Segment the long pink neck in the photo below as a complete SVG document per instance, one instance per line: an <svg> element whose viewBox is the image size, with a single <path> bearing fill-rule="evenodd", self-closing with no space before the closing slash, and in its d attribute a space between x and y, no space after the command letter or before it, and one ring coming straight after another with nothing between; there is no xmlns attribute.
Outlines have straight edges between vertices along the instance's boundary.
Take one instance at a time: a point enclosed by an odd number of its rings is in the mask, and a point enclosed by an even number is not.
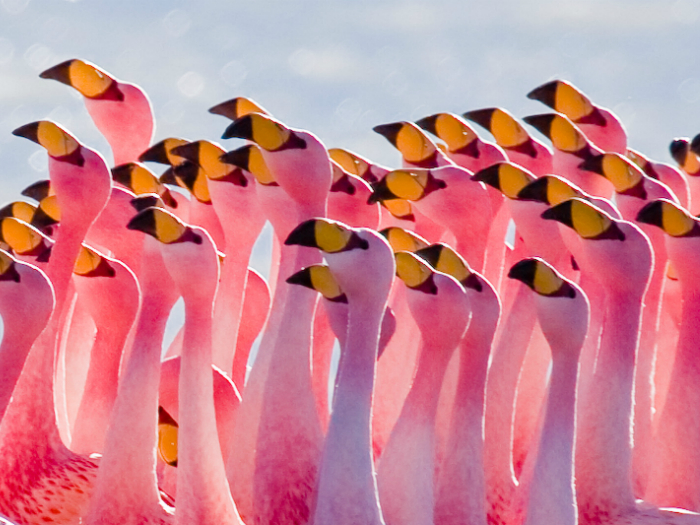
<svg viewBox="0 0 700 525"><path fill-rule="evenodd" d="M270 312L254 364L245 386L245 392L237 414L233 444L226 467L227 475L235 501L244 517L252 514L253 473L255 469L256 445L264 390L285 302L289 288L284 280L299 269L295 265L296 254L300 247L292 246L282 249L277 270L279 285L275 287ZM277 232L275 231L278 244L282 244Z"/></svg>
<svg viewBox="0 0 700 525"><path fill-rule="evenodd" d="M130 326L123 326L125 323L114 323L118 326L98 328L97 335L90 354L90 365L83 395L76 419L71 445L72 450L79 453L88 454L95 452L102 452L104 448L104 440L118 388L120 362Z"/></svg>
<svg viewBox="0 0 700 525"><path fill-rule="evenodd" d="M375 387L375 396L372 417L373 446L375 457L381 454L400 415L405 399L409 392L415 371L419 350L420 332L411 314L406 298L407 288L400 280L395 279L390 294L389 303L399 321L396 330L377 364L377 375Z"/></svg>
<svg viewBox="0 0 700 525"><path fill-rule="evenodd" d="M357 305L349 311L347 338L343 346L343 358L338 373L331 420L329 424L319 471L318 492L312 523L320 525L335 517L339 524L352 523L352 517L363 516L363 523L380 525L383 521L376 494L377 490L372 454L371 431L371 416L379 335L384 305L374 304Z"/></svg>
<svg viewBox="0 0 700 525"><path fill-rule="evenodd" d="M233 360L241 319L245 288L247 280L248 261L252 248L252 244L240 246L236 244L234 259L231 249L222 266L220 281L214 308L213 355L213 363L230 376L232 371Z"/></svg>
<svg viewBox="0 0 700 525"><path fill-rule="evenodd" d="M212 297L185 297L185 326L179 386L178 480L176 524L203 524L240 523L240 519L230 494L218 437L213 399L213 382L211 367Z"/></svg>
<svg viewBox="0 0 700 525"><path fill-rule="evenodd" d="M603 328L595 373L591 381L586 405L579 420L581 424L577 442L585 445L576 448L577 495L580 515L587 518L601 514L629 513L634 507L634 498L631 481L631 441L634 368L639 335L642 301L640 297L609 290L606 300L606 315Z"/></svg>
<svg viewBox="0 0 700 525"><path fill-rule="evenodd" d="M29 464L30 458L38 457L51 463L56 454L68 453L59 435L54 404L54 365L56 354L56 342L60 324L55 312L46 329L37 339L28 356L20 377L15 388L12 401L7 409L0 428L0 460L3 469L24 468L15 465Z"/></svg>
<svg viewBox="0 0 700 525"><path fill-rule="evenodd" d="M292 287L288 292L273 351L261 406L256 455L256 472L254 478L254 500L259 519L266 523L276 515L286 519L309 519L312 489L315 484L323 437L312 389L311 374L311 341L313 318L318 299L318 292L280 282L277 287ZM295 269L320 262L320 253L316 250L302 247L297 253ZM286 453L292 445L295 450L294 458L289 457ZM278 490L279 486L287 486L287 490Z"/></svg>
<svg viewBox="0 0 700 525"><path fill-rule="evenodd" d="M254 188L240 188L230 182L210 180L208 182L214 208L219 218L227 247L226 258L223 262L214 308L213 335L213 363L224 371L227 375L231 376L233 360L239 330L247 280L247 268L253 246L264 224L264 219L255 198Z"/></svg>
<svg viewBox="0 0 700 525"><path fill-rule="evenodd" d="M378 468L378 486L381 504L388 523L403 523L410 525L433 523L434 511L434 486L435 420L441 384L452 353L438 344L424 342L421 346L419 361L413 384L404 404L402 411L380 460Z"/></svg>
<svg viewBox="0 0 700 525"><path fill-rule="evenodd" d="M90 517L98 523L101 513L107 511L111 514L121 512L126 520L139 512L148 513L159 508L159 497L155 472L156 462L158 390L160 374L160 358L165 322L170 311L170 303L159 287L146 285L143 289L143 298L130 358L119 386L119 393L114 405L111 422L105 438L105 452L102 458L91 507ZM152 261L145 261L142 280L151 285L150 278L158 278L151 272L159 270L166 271L161 262L157 267ZM119 482L119 490L114 489Z"/></svg>
<svg viewBox="0 0 700 525"><path fill-rule="evenodd" d="M34 332L14 329L6 324L3 334L2 342L0 345L0 420L1 422L7 408L29 352L37 336Z"/></svg>
<svg viewBox="0 0 700 525"><path fill-rule="evenodd" d="M573 453L575 424L576 386L579 348L559 349L553 358L551 375L544 422L539 441L538 452L531 478L523 481L522 491L527 495L525 525L545 525L553 523L564 525L575 525L577 521L573 481Z"/></svg>
<svg viewBox="0 0 700 525"><path fill-rule="evenodd" d="M485 474L487 486L488 514L491 523L503 523L505 510L509 507L516 485L512 462L513 419L514 415L516 390L521 368L536 319L532 292L524 286L519 286L509 314L504 315L505 323L494 349L486 387L486 402L484 426L485 438L484 442Z"/></svg>
<svg viewBox="0 0 700 525"><path fill-rule="evenodd" d="M661 312L661 293L667 269L667 256L662 231L656 227L641 224L642 229L650 238L654 251L654 265L649 286L644 298L645 305L642 315L639 346L635 370L634 390L633 457L633 485L636 496L640 497L644 494L649 481L652 457L654 453L654 442L652 424L654 410L653 403L654 383L653 385L654 365L658 336L659 319Z"/></svg>
<svg viewBox="0 0 700 525"><path fill-rule="evenodd" d="M460 344L460 365L458 382L451 416L446 458L441 465L438 479L435 509L435 523L461 523L486 524L485 500L486 491L485 487L483 453L484 442L483 438L485 387L489 356L498 320L498 313L480 310L473 307L472 318L468 329Z"/></svg>
<svg viewBox="0 0 700 525"><path fill-rule="evenodd" d="M656 423L656 433L651 464L652 470L649 480L649 485L645 498L656 505L680 507L695 511L700 511L700 474L696 468L700 455L696 444L700 436L700 428L698 414L687 407L696 406L700 399L700 366L698 366L698 339L700 335L700 297L698 290L696 272L683 281L682 300L682 313L678 339L666 401Z"/></svg>

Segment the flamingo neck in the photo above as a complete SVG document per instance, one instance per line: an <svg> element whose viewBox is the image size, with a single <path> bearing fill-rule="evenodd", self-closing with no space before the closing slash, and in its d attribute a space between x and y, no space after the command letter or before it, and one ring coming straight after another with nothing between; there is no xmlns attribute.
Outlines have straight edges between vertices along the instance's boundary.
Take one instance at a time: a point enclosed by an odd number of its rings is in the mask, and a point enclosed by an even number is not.
<svg viewBox="0 0 700 525"><path fill-rule="evenodd" d="M218 437L213 399L213 380L211 364L212 297L185 297L185 323L181 361L179 387L178 479L178 506L175 521L180 524L191 523L234 523L234 516L238 517L225 475L224 464Z"/></svg>
<svg viewBox="0 0 700 525"><path fill-rule="evenodd" d="M0 345L0 421L1 421L11 399L14 390L28 354L36 338L36 334L30 331L20 330L10 330L9 325L4 331L2 342Z"/></svg>
<svg viewBox="0 0 700 525"><path fill-rule="evenodd" d="M564 355L558 355L553 358L551 376L545 414L537 451L537 455L533 469L528 475L528 479L523 479L521 485L526 498L525 524L553 523L575 525L576 521L576 508L574 492L573 463L573 454L575 427L576 388L579 349L567 349Z"/></svg>
<svg viewBox="0 0 700 525"><path fill-rule="evenodd" d="M113 327L117 329L107 329L103 327L97 330L97 335L90 354L90 365L83 395L77 417L71 446L72 450L82 453L102 452L104 448L104 439L117 392L119 377L120 362L128 333L128 327Z"/></svg>
<svg viewBox="0 0 700 525"><path fill-rule="evenodd" d="M441 384L452 352L440 347L438 342L424 342L420 351L420 355L412 387L407 397L402 415L415 423L429 425L433 424L436 415Z"/></svg>
<svg viewBox="0 0 700 525"><path fill-rule="evenodd" d="M45 458L50 461L55 453L68 452L60 437L57 425L54 401L54 377L57 342L61 324L55 310L47 327L36 340L27 358L23 369L14 391L12 400L0 425L0 462L5 463L5 469L8 463L20 465L31 457Z"/></svg>
<svg viewBox="0 0 700 525"><path fill-rule="evenodd" d="M504 316L506 321L496 344L491 360L486 389L485 434L484 446L485 458L485 470L489 491L501 493L503 498L509 499L516 486L511 456L513 433L513 416L517 383L525 353L532 335L535 322L535 313L532 292L522 286L518 286L509 314Z"/></svg>
<svg viewBox="0 0 700 525"><path fill-rule="evenodd" d="M111 422L105 438L105 453L102 458L90 512L99 515L102 508L114 512L119 508L125 518L134 516L133 502L138 501L155 508L159 501L156 473L156 455L158 390L160 374L160 357L165 324L169 311L169 303L163 300L156 287L145 287L131 353L119 387L118 395L113 408ZM129 482L121 484L119 490L113 489L117 480L125 480Z"/></svg>
<svg viewBox="0 0 700 525"><path fill-rule="evenodd" d="M369 429L375 377L376 363L381 322L384 311L384 305L365 305L349 309L348 322L346 337L342 346L343 350L342 368L338 372L334 397L333 413L338 408L340 414L345 414L348 409L356 413L352 418L359 427L356 418L360 419L363 428ZM370 436L367 432L368 445Z"/></svg>
<svg viewBox="0 0 700 525"><path fill-rule="evenodd" d="M576 453L577 495L580 514L584 517L604 513L614 514L632 512L635 502L631 480L632 418L634 372L642 308L641 298L636 294L622 293L609 289L606 301L606 310L595 372L590 381L585 406L579 420L581 424L577 442L586 446L579 446Z"/></svg>

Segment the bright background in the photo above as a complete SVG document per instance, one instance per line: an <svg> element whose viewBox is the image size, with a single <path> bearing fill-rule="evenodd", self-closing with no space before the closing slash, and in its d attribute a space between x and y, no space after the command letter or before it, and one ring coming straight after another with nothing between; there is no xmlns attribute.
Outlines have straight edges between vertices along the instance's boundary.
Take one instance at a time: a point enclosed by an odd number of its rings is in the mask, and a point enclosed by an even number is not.
<svg viewBox="0 0 700 525"><path fill-rule="evenodd" d="M398 164L398 155L385 140L370 130L376 124L406 119L416 119L438 111L462 112L489 106L503 106L519 117L549 110L524 96L529 90L553 78L569 79L599 104L613 109L627 125L630 145L657 160L671 162L667 145L676 136L694 136L700 129L700 2L692 0L661 1L627 0L519 0L484 2L437 0L426 2L368 0L266 1L135 1L0 0L0 204L18 199L20 190L36 180L47 177L45 151L33 143L10 135L17 126L48 117L64 125L81 140L111 158L108 146L88 117L79 94L64 85L37 77L42 70L71 57L91 60L120 79L140 84L151 97L157 121L155 140L171 136L218 141L227 121L206 111L215 104L239 95L251 97L288 125L313 131L328 145L346 147L389 166ZM265 249L258 250L253 265L265 270ZM230 150L239 144L225 141Z"/></svg>

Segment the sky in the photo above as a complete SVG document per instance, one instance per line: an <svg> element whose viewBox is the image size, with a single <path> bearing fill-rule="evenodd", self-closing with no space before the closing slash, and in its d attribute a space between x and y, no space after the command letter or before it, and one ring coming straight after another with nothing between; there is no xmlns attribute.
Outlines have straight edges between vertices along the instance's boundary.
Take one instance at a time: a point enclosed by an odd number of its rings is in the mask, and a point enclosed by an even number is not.
<svg viewBox="0 0 700 525"><path fill-rule="evenodd" d="M672 162L667 148L672 138L700 133L700 1L585 0L512 0L484 2L447 0L425 2L378 0L315 0L198 1L0 0L0 205L20 198L19 192L34 181L47 177L45 151L33 143L10 135L14 128L46 117L55 120L111 161L109 147L91 122L78 93L57 82L38 78L41 71L71 57L92 61L121 80L137 83L150 95L156 117L156 141L169 136L218 141L229 150L241 144L219 139L228 121L207 112L209 107L236 96L251 97L287 125L315 132L328 147L346 147L386 166L398 166L398 153L370 128L380 123L416 119L440 111L462 112L492 106L502 106L518 117L549 111L543 104L526 99L526 92L553 78L566 79L578 86L597 104L613 109L626 125L630 145L658 161ZM253 265L265 270L264 252L257 251Z"/></svg>

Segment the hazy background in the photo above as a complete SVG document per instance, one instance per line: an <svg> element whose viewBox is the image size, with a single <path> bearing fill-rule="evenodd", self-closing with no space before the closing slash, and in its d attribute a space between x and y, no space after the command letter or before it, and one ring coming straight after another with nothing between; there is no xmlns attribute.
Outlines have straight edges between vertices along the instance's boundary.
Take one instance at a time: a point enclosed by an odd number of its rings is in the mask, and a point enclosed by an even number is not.
<svg viewBox="0 0 700 525"><path fill-rule="evenodd" d="M376 124L404 119L415 119L439 111L461 112L497 104L520 116L547 111L546 107L525 97L529 90L553 78L569 79L599 104L616 110L628 128L629 144L658 160L671 162L667 145L675 136L692 136L700 131L700 1L598 1L566 0L471 2L448 0L425 2L395 1L180 1L0 0L0 204L19 198L19 191L35 180L47 177L45 151L33 143L10 135L13 128L48 116L64 125L81 140L111 158L108 146L88 117L79 94L64 85L37 77L42 70L71 57L91 60L120 79L140 84L150 96L157 121L155 140L171 136L218 141L227 120L207 113L208 107L235 96L250 96L286 124L315 132L329 147L344 146L386 165L398 164L397 154L385 140L370 130ZM264 249L253 264L264 270ZM235 141L223 141L228 150L238 146Z"/></svg>

